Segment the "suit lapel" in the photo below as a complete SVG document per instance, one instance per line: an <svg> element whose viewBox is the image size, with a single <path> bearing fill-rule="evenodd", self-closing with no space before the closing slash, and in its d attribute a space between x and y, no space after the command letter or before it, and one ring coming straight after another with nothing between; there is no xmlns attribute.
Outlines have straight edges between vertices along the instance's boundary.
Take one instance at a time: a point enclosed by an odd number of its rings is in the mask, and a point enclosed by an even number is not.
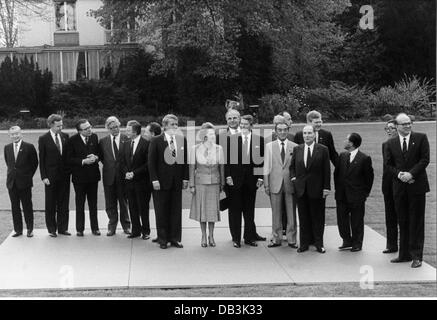
<svg viewBox="0 0 437 320"><path fill-rule="evenodd" d="M406 162L412 153L413 149L415 146L415 135L413 135L413 132L411 132L408 148L405 159Z"/></svg>
<svg viewBox="0 0 437 320"><path fill-rule="evenodd" d="M291 157L290 155L291 155L293 150L292 149L292 143L289 141L287 141L285 152L286 152L285 156L285 160L283 164L283 167L285 167Z"/></svg>
<svg viewBox="0 0 437 320"><path fill-rule="evenodd" d="M313 152L310 159L309 164L308 162L307 166L308 171L311 167L315 158L317 155L318 151L317 144L315 144L313 150ZM320 139L320 136L319 137Z"/></svg>
<svg viewBox="0 0 437 320"><path fill-rule="evenodd" d="M279 163L283 165L282 160L280 156L280 151L281 151L277 141L274 141L272 147L272 149L273 157L277 159L278 163Z"/></svg>

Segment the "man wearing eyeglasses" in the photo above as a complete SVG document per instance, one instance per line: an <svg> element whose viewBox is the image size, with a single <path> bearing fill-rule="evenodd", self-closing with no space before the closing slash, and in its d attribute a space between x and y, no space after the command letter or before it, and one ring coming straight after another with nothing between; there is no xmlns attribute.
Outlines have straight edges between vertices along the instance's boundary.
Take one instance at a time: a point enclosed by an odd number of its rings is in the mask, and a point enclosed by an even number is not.
<svg viewBox="0 0 437 320"><path fill-rule="evenodd" d="M387 168L393 177L393 193L396 211L398 214L400 238L398 258L391 260L392 263L408 262L412 260L411 268L419 268L422 264L424 240L424 229L426 193L430 191L426 170L430 160L430 152L429 143L426 134L413 132L411 120L405 113L400 113L396 118L396 125L398 136L391 139L387 142L386 154L384 163Z"/></svg>
<svg viewBox="0 0 437 320"><path fill-rule="evenodd" d="M382 144L383 166L382 187L382 191L384 198L385 212L386 232L387 238L386 249L382 252L386 254L397 252L398 250L398 222L393 195L393 177L390 172L385 165L386 151L388 140ZM396 121L393 119L387 122L384 129L389 139L393 138L398 136L396 128Z"/></svg>
<svg viewBox="0 0 437 320"><path fill-rule="evenodd" d="M120 133L120 122L115 116L109 116L105 122L105 126L109 133L99 141L99 158L103 165L102 172L105 200L106 213L109 219L107 236L111 236L115 235L117 226L119 220L123 229L126 234L130 234L130 221L127 206L127 201L124 182L124 177L121 176L120 159L121 158L120 151L128 140L125 134Z"/></svg>
<svg viewBox="0 0 437 320"><path fill-rule="evenodd" d="M98 153L99 155L98 139L97 135L92 132L92 128L87 119L82 119L77 122L76 127L77 133L70 138L66 146L66 156L67 162L71 168L72 174L72 180L76 195L75 201L76 209L76 226L77 236L82 237L84 234L85 218L84 208L86 199L88 202L91 229L93 235L100 236L97 213L97 200L98 182L100 179L99 160Z"/></svg>

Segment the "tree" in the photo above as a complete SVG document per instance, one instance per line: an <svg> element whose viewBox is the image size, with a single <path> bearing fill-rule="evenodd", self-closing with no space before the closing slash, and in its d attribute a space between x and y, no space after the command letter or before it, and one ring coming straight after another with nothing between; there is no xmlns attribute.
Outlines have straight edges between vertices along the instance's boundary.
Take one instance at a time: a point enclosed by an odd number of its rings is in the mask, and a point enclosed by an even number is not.
<svg viewBox="0 0 437 320"><path fill-rule="evenodd" d="M47 0L0 0L0 44L6 47L11 48L15 46L17 42L17 38L21 24L20 18L26 16L36 15L44 18L44 9L49 1Z"/></svg>

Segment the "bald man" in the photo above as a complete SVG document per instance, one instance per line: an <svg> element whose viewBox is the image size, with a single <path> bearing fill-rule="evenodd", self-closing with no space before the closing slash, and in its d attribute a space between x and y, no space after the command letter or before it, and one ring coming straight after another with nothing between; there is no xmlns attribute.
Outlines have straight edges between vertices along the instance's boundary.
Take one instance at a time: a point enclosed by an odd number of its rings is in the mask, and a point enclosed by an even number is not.
<svg viewBox="0 0 437 320"><path fill-rule="evenodd" d="M386 146L384 163L385 167L391 174L393 178L393 194L395 205L395 209L398 215L399 231L400 235L399 252L399 257L390 261L393 263L408 262L412 260L411 268L419 268L422 264L424 241L425 207L426 193L430 191L426 170L430 160L430 149L428 140L426 134L414 132L412 130L412 121L405 113L401 113L396 118L396 126L398 135L387 141Z"/></svg>
<svg viewBox="0 0 437 320"><path fill-rule="evenodd" d="M27 229L27 237L33 237L33 232L34 216L33 211L32 196L33 178L38 166L38 159L36 149L32 144L24 142L20 126L14 126L9 129L9 135L12 142L4 147L4 157L7 167L7 179L6 183L10 199L13 219L13 223L15 234L11 237L17 237L23 235L23 226L20 202L23 209L24 217Z"/></svg>

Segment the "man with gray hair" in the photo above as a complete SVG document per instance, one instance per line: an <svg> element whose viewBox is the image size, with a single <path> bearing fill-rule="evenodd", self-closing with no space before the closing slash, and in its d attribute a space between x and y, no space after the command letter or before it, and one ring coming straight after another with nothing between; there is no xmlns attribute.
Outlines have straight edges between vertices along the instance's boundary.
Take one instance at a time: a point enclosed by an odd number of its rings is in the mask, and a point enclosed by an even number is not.
<svg viewBox="0 0 437 320"><path fill-rule="evenodd" d="M158 242L161 249L166 249L169 241L172 246L178 248L184 248L181 242L182 228L182 189L188 188L189 172L187 150L187 141L182 135L178 134L178 119L175 115L169 114L164 117L162 122L164 133L151 139L148 157L148 166L153 187L157 223Z"/></svg>
<svg viewBox="0 0 437 320"><path fill-rule="evenodd" d="M120 151L128 139L125 135L120 133L120 121L114 116L109 116L105 123L105 128L108 130L109 134L99 140L99 159L103 165L102 171L105 201L106 212L109 218L107 236L113 236L116 232L118 220L120 218L120 223L125 233L130 235L130 221L127 206L127 202L125 190L124 180L121 175L120 162Z"/></svg>
<svg viewBox="0 0 437 320"><path fill-rule="evenodd" d="M398 135L388 140L386 144L384 163L386 170L388 170L393 178L393 192L395 207L398 217L400 238L399 245L399 257L390 261L393 263L407 262L413 260L411 267L416 269L422 265L424 242L425 210L426 204L426 193L430 191L426 168L430 161L430 147L426 134L415 132L412 131L412 120L404 113L400 113L396 118L396 124Z"/></svg>
<svg viewBox="0 0 437 320"><path fill-rule="evenodd" d="M23 207L24 217L27 229L27 237L32 237L33 233L34 217L32 201L32 197L33 177L38 166L38 159L36 151L33 145L23 141L21 129L19 126L14 126L9 129L9 133L12 143L8 144L4 147L4 157L7 167L7 174L6 183L11 203L14 230L15 232L12 237L17 237L22 235L23 231L22 215L20 205Z"/></svg>
<svg viewBox="0 0 437 320"><path fill-rule="evenodd" d="M68 134L62 132L63 126L63 119L61 115L53 114L48 117L47 122L50 129L47 133L39 137L38 145L40 164L40 174L45 187L45 216L47 229L50 237L57 237L57 233L68 236L72 235L68 232L69 216L70 180L70 171L66 163L65 154L65 148L69 138Z"/></svg>

